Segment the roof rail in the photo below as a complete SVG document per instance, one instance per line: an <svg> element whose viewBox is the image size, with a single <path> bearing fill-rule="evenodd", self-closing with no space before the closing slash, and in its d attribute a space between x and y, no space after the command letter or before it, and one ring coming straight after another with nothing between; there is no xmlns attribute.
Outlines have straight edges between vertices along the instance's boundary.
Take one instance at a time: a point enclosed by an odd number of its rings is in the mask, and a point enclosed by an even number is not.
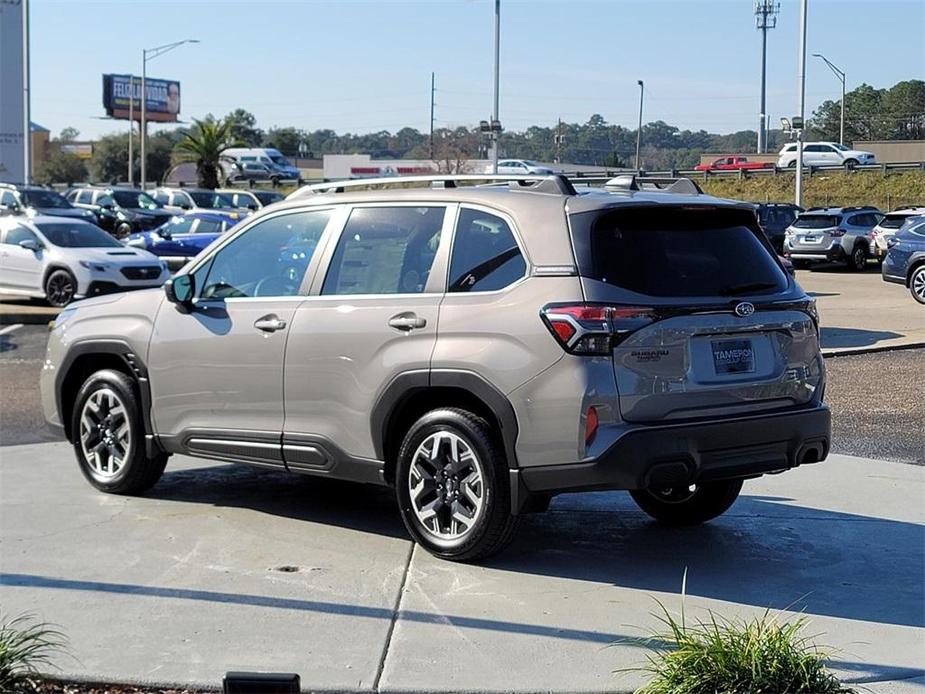
<svg viewBox="0 0 925 694"><path fill-rule="evenodd" d="M458 187L457 183L473 183L482 182L507 183L511 188L546 193L565 195L575 195L576 191L568 178L559 174L515 175L491 174L456 174L438 175L400 176L334 181L304 186L291 193L287 199L295 199L318 193L340 193L350 189L360 189L372 186L391 186L413 184L430 184L430 187L442 189Z"/></svg>
<svg viewBox="0 0 925 694"><path fill-rule="evenodd" d="M692 179L681 177L646 177L633 174L623 174L610 179L604 184L604 188L617 188L634 191L651 190L675 194L702 195L704 191Z"/></svg>

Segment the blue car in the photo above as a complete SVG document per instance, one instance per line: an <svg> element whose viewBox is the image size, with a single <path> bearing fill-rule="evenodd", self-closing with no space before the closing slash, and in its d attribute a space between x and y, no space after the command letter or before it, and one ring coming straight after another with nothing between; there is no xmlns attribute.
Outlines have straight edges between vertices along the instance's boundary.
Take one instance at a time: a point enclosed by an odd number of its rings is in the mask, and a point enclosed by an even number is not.
<svg viewBox="0 0 925 694"><path fill-rule="evenodd" d="M885 281L899 283L908 287L914 299L920 303L925 305L925 215L908 218L898 232L887 242L888 250L882 266L882 277Z"/></svg>
<svg viewBox="0 0 925 694"><path fill-rule="evenodd" d="M176 216L152 231L133 233L126 238L127 245L148 250L166 261L170 270L175 271L197 255L215 240L241 220L241 216L220 212L191 212L181 216Z"/></svg>

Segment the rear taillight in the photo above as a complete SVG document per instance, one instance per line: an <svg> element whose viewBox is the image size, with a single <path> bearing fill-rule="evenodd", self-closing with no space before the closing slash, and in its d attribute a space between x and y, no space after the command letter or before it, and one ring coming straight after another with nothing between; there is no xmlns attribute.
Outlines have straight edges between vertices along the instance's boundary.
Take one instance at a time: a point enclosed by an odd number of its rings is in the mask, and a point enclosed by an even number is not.
<svg viewBox="0 0 925 694"><path fill-rule="evenodd" d="M595 406L590 406L587 411L585 421L585 445L587 446L592 443L596 435L599 425L599 419Z"/></svg>
<svg viewBox="0 0 925 694"><path fill-rule="evenodd" d="M847 230L841 229L840 228L832 231L831 234L832 237L841 237L845 235L846 231Z"/></svg>
<svg viewBox="0 0 925 694"><path fill-rule="evenodd" d="M609 355L614 345L620 342L633 332L656 320L655 310L646 307L579 304L549 305L540 313L550 331L564 349L570 353L584 355Z"/></svg>

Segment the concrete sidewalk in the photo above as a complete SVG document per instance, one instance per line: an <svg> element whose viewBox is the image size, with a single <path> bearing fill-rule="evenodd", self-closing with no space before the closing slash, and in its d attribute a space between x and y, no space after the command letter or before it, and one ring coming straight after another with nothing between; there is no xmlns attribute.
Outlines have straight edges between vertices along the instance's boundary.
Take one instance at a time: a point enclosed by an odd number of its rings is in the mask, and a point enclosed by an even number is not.
<svg viewBox="0 0 925 694"><path fill-rule="evenodd" d="M656 625L657 600L677 613L682 574L688 569L687 619L714 611L725 616L757 616L767 607L805 613L818 642L834 648L833 667L843 678L877 692L922 691L925 657L925 470L914 466L835 456L825 463L746 483L745 494L725 517L700 528L669 530L651 524L623 493L600 493L559 497L548 514L528 517L507 553L482 566L456 565L434 559L408 542L389 491L174 457L163 479L145 499L97 494L81 477L66 443L0 448L0 604L7 615L32 610L70 634L74 657L59 660L62 673L96 680L216 686L227 669L298 671L306 690L364 692L629 691L644 681L638 673L612 673L643 664L646 651L624 640L647 635Z"/></svg>

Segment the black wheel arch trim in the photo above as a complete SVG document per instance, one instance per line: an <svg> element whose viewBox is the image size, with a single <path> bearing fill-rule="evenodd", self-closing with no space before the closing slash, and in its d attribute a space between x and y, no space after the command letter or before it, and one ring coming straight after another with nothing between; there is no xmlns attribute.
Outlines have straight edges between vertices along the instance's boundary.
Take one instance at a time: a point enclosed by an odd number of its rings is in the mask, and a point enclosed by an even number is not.
<svg viewBox="0 0 925 694"><path fill-rule="evenodd" d="M145 436L145 448L149 455L163 451L156 440L150 416L151 406L151 392L146 365L126 341L119 339L86 339L70 345L58 369L55 379L55 404L67 438L71 442L70 420L63 411L63 389L64 383L74 364L79 358L88 355L111 355L120 357L138 386L142 419Z"/></svg>
<svg viewBox="0 0 925 694"><path fill-rule="evenodd" d="M378 397L370 415L371 436L377 459L385 461L385 441L394 415L411 396L428 388L451 387L467 391L484 403L494 415L501 427L501 435L509 468L517 469L516 443L518 428L515 411L507 397L484 378L475 372L455 369L422 369L402 373L393 378Z"/></svg>

